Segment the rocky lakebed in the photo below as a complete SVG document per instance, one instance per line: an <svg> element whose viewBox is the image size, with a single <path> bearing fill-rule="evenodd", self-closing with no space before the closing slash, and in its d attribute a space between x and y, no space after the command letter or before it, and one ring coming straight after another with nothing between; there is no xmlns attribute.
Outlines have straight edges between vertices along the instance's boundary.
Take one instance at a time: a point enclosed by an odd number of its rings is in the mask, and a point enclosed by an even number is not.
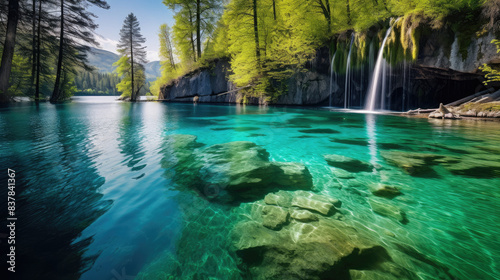
<svg viewBox="0 0 500 280"><path fill-rule="evenodd" d="M364 183L356 178L362 174L377 173L383 178L403 176L428 177L438 176L435 170L442 169L455 175L500 177L500 161L487 161L487 154L462 158L437 154L396 150L382 151L381 155L387 164L372 163L341 155L327 154L322 156L329 169L332 180L328 192L324 186L315 186L309 169L302 163L272 161L266 149L252 142L238 141L206 146L198 142L196 135L167 135L162 166L174 179L176 188L180 190L178 200L186 222L174 256L169 252L154 261L139 274L138 279L213 279L281 279L456 279L456 270L439 261L436 257L428 256L412 244L412 234L404 229L417 218L415 211L407 211L407 204L416 204L415 199L405 195L405 190L411 187L398 183L380 182ZM361 220L380 219L380 228L372 228ZM333 194L343 192L356 199L344 202ZM367 208L357 214L357 204Z"/></svg>

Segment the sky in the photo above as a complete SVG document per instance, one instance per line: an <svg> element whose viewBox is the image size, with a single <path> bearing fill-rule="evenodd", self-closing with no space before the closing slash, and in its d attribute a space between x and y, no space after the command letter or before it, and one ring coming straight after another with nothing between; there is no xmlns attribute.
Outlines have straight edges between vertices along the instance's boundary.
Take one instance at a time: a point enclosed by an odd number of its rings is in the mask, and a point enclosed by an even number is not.
<svg viewBox="0 0 500 280"><path fill-rule="evenodd" d="M168 9L162 2L162 0L106 0L110 7L107 11L93 6L89 10L99 17L95 21L99 26L95 31L97 40L100 44L99 48L116 53L116 45L120 38L119 34L126 16L130 13L134 13L139 22L142 34L146 40L145 44L146 48L148 61L154 61L159 60L158 51L159 53L159 43L158 36L159 26L164 23L170 26L174 25L173 11Z"/></svg>

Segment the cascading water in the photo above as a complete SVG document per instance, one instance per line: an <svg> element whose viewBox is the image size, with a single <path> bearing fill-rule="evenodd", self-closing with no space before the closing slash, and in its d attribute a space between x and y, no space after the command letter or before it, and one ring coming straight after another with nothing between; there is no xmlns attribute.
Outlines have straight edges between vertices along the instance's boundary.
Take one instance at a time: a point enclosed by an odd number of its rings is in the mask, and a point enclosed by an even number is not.
<svg viewBox="0 0 500 280"><path fill-rule="evenodd" d="M348 102L347 102L350 91L350 67L351 55L352 47L354 39L354 32L351 37L351 39L348 56L347 58L346 69L346 78L345 87L344 104L344 108L348 108Z"/></svg>
<svg viewBox="0 0 500 280"><path fill-rule="evenodd" d="M365 106L365 110L371 111L375 111L375 104L379 93L378 89L380 84L380 77L382 73L383 51L387 40L390 33L392 29L390 26L386 33L380 49L379 51L372 78L370 83L368 95Z"/></svg>
<svg viewBox="0 0 500 280"><path fill-rule="evenodd" d="M332 107L332 99L333 89L333 78L334 70L333 70L336 54L338 52L335 52L332 59L331 64L331 68L330 85L330 90L329 103L329 107Z"/></svg>

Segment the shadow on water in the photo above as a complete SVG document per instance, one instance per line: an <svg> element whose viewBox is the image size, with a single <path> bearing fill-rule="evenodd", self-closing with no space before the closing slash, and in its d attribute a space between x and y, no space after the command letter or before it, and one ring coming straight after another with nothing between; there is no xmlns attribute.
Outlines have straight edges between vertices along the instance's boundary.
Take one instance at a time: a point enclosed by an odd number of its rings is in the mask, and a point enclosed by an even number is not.
<svg viewBox="0 0 500 280"><path fill-rule="evenodd" d="M124 159L122 162L132 171L134 175L133 179L137 180L145 176L146 174L140 171L148 165L140 163L144 158L146 153L143 146L143 140L141 134L143 126L143 122L141 117L137 117L136 115L142 116L143 106L137 106L141 104L133 104L127 103L123 106L128 106L128 112L122 117L119 128L119 147L124 155ZM127 108L123 109L127 111Z"/></svg>
<svg viewBox="0 0 500 280"><path fill-rule="evenodd" d="M34 106L25 108L21 111L3 113L2 117L7 123L11 122L15 124L8 126L13 129L2 133L9 141L9 145L2 145L1 151L0 165L16 170L16 231L16 239L20 242L17 246L16 259L18 270L16 274L17 279L76 279L92 265L97 255L82 256L92 241L91 237L74 242L84 229L109 209L112 201L103 201L99 188L106 180L98 174L93 158L97 156L89 139L88 128L83 122L72 119L65 109L66 105L38 108ZM2 182L7 181L3 177L2 171Z"/></svg>

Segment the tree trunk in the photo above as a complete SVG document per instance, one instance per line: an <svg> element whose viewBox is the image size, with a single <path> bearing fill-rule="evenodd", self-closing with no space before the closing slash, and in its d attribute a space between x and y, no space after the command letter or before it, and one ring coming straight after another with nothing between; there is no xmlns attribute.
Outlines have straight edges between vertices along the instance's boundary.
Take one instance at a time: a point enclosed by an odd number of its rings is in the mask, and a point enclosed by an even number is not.
<svg viewBox="0 0 500 280"><path fill-rule="evenodd" d="M277 17L276 16L276 0L273 0L273 17L276 22Z"/></svg>
<svg viewBox="0 0 500 280"><path fill-rule="evenodd" d="M133 36L132 38L133 26L131 22L130 27L130 42L131 60L131 85L132 89L131 92L131 101L133 102L137 101L135 100L134 83L134 67L133 48Z"/></svg>
<svg viewBox="0 0 500 280"><path fill-rule="evenodd" d="M36 72L36 21L36 0L33 0L32 3L32 49L31 62L32 66L31 79L31 89L34 85Z"/></svg>
<svg viewBox="0 0 500 280"><path fill-rule="evenodd" d="M41 69L40 60L41 53L40 55L41 49L41 19L42 5L42 1L39 1L38 14L38 20L37 41L37 46L36 53L37 51L36 59L37 57L36 64L36 72L35 93L35 98L37 102L39 98L40 86L40 73Z"/></svg>
<svg viewBox="0 0 500 280"><path fill-rule="evenodd" d="M384 7L387 12L389 12L389 9L388 9L386 0L381 1L383 2Z"/></svg>
<svg viewBox="0 0 500 280"><path fill-rule="evenodd" d="M62 68L63 53L64 53L63 49L64 45L64 0L61 0L60 8L61 10L60 31L60 42L58 59L56 75L56 79L54 88L50 101L52 103L59 101L60 89L60 83Z"/></svg>
<svg viewBox="0 0 500 280"><path fill-rule="evenodd" d="M190 39L192 47L193 55L194 62L196 62L196 52L194 40L193 35L192 29L191 29L190 34ZM189 19L191 28L193 24L193 21L191 9L190 7L188 8L189 12Z"/></svg>
<svg viewBox="0 0 500 280"><path fill-rule="evenodd" d="M197 37L196 42L197 40L197 56L199 60L201 57L201 14L200 16L201 10L201 0L197 0L197 4L196 21L196 29Z"/></svg>
<svg viewBox="0 0 500 280"><path fill-rule="evenodd" d="M347 23L350 27L351 23L351 19L350 6L349 0L346 0L347 17Z"/></svg>
<svg viewBox="0 0 500 280"><path fill-rule="evenodd" d="M174 63L174 58L172 46L170 39L170 32L167 32L166 40L168 52L170 63L172 68L175 69L176 69L175 62Z"/></svg>
<svg viewBox="0 0 500 280"><path fill-rule="evenodd" d="M260 66L260 52L259 37L258 28L257 9L257 0L253 0L253 13L254 29L254 33L256 49L256 55L258 66L259 68Z"/></svg>
<svg viewBox="0 0 500 280"><path fill-rule="evenodd" d="M328 32L329 34L327 35L330 35L331 31L331 10L329 0L324 1L326 2L327 18L328 28Z"/></svg>
<svg viewBox="0 0 500 280"><path fill-rule="evenodd" d="M330 7L329 0L326 0L324 5L323 0L318 0L318 3L319 5L322 10L324 16L327 21L328 32L330 35L331 31L331 11Z"/></svg>
<svg viewBox="0 0 500 280"><path fill-rule="evenodd" d="M6 34L4 46L0 68L0 102L10 102L10 97L8 91L9 85L9 81L11 70L16 40L17 26L19 19L19 0L10 0L8 6L8 14Z"/></svg>

